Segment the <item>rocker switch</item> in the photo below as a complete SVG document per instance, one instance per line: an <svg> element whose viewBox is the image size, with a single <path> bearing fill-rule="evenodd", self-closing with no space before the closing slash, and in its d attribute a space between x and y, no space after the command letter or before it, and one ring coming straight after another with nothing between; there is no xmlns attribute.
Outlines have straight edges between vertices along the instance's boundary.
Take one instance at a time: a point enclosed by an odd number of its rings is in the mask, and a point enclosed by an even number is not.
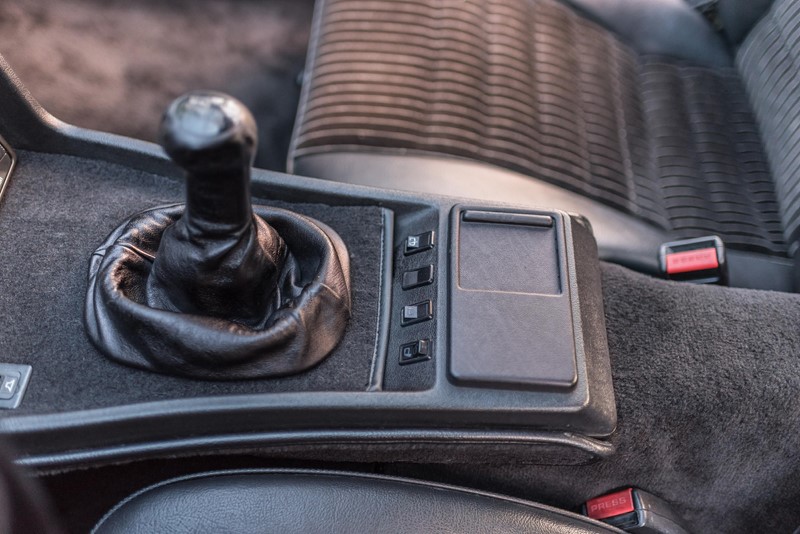
<svg viewBox="0 0 800 534"><path fill-rule="evenodd" d="M400 365L425 361L430 359L430 341L427 339L424 339L405 344L401 346L400 357L399 361Z"/></svg>
<svg viewBox="0 0 800 534"><path fill-rule="evenodd" d="M427 300L419 303L404 306L402 312L401 326L406 326L426 321L432 319L433 313L433 308L431 300Z"/></svg>
<svg viewBox="0 0 800 534"><path fill-rule="evenodd" d="M20 373L11 371L12 372L7 372L0 376L0 399L5 400L11 399L17 391L20 380Z"/></svg>
<svg viewBox="0 0 800 534"><path fill-rule="evenodd" d="M412 254L433 248L435 239L433 230L416 235L411 235L406 238L405 247L404 251L406 255Z"/></svg>
<svg viewBox="0 0 800 534"><path fill-rule="evenodd" d="M433 265L428 265L428 266L418 269L407 271L403 273L402 284L402 289L407 290L433 283L434 269Z"/></svg>

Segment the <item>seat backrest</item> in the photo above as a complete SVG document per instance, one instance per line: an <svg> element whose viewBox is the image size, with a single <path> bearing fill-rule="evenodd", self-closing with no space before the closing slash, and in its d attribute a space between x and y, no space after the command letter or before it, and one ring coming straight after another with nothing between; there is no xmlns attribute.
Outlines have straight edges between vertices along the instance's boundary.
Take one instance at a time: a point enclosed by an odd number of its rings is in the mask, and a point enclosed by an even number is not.
<svg viewBox="0 0 800 534"><path fill-rule="evenodd" d="M800 3L793 0L775 0L771 7L745 38L738 50L736 60L755 112L771 168L785 229L785 235L790 255L796 256L800 245Z"/></svg>
<svg viewBox="0 0 800 534"><path fill-rule="evenodd" d="M774 0L720 0L717 5L717 11L719 19L724 29L724 32L730 42L737 45L740 44L759 19L767 12ZM694 0L699 4L708 3L709 0Z"/></svg>

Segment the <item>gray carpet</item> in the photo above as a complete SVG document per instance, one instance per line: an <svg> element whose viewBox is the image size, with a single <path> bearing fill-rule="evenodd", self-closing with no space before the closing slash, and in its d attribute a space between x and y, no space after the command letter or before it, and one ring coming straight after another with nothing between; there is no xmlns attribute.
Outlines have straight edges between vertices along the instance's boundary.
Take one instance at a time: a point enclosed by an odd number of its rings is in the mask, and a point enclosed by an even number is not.
<svg viewBox="0 0 800 534"><path fill-rule="evenodd" d="M603 276L607 326L619 417L618 430L612 439L618 450L612 458L594 465L579 467L552 467L509 465L390 466L388 472L485 488L563 507L572 507L593 496L623 485L636 485L669 500L697 533L790 532L800 524L800 311L800 295L673 283L653 279L617 266L604 263Z"/></svg>
<svg viewBox="0 0 800 534"><path fill-rule="evenodd" d="M226 91L241 99L256 114L261 140L257 166L281 171L284 165L299 92L298 78L303 68L314 0L172 0L164 3L158 0L24 0L0 3L0 54L4 55L21 79L46 109L62 120L81 126L154 141L160 115L171 100L187 90L202 88Z"/></svg>

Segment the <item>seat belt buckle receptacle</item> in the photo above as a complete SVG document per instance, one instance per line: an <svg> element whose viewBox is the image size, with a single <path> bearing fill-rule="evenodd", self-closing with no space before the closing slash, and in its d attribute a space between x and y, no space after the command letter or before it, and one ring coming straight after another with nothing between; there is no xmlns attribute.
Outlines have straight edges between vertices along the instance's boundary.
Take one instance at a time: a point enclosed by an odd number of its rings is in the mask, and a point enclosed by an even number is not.
<svg viewBox="0 0 800 534"><path fill-rule="evenodd" d="M684 281L702 284L712 284L727 285L727 266L724 243L717 235L665 243L660 247L659 262L662 275L669 280Z"/></svg>
<svg viewBox="0 0 800 534"><path fill-rule="evenodd" d="M596 520L601 521L627 532L632 532L640 534L689 534L682 521L673 511L668 503L652 494L637 488L626 488L588 500L582 507L581 514Z"/></svg>

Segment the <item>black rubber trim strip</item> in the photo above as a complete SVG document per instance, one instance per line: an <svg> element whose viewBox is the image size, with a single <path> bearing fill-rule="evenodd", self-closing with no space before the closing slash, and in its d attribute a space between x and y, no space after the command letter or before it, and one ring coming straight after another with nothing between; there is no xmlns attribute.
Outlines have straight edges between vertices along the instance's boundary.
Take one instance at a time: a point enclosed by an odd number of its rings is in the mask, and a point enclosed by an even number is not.
<svg viewBox="0 0 800 534"><path fill-rule="evenodd" d="M384 210L382 243L383 251L381 275L381 291L377 343L367 391L381 391L383 387L384 375L388 350L391 315L392 299L394 253L394 214L389 210Z"/></svg>

